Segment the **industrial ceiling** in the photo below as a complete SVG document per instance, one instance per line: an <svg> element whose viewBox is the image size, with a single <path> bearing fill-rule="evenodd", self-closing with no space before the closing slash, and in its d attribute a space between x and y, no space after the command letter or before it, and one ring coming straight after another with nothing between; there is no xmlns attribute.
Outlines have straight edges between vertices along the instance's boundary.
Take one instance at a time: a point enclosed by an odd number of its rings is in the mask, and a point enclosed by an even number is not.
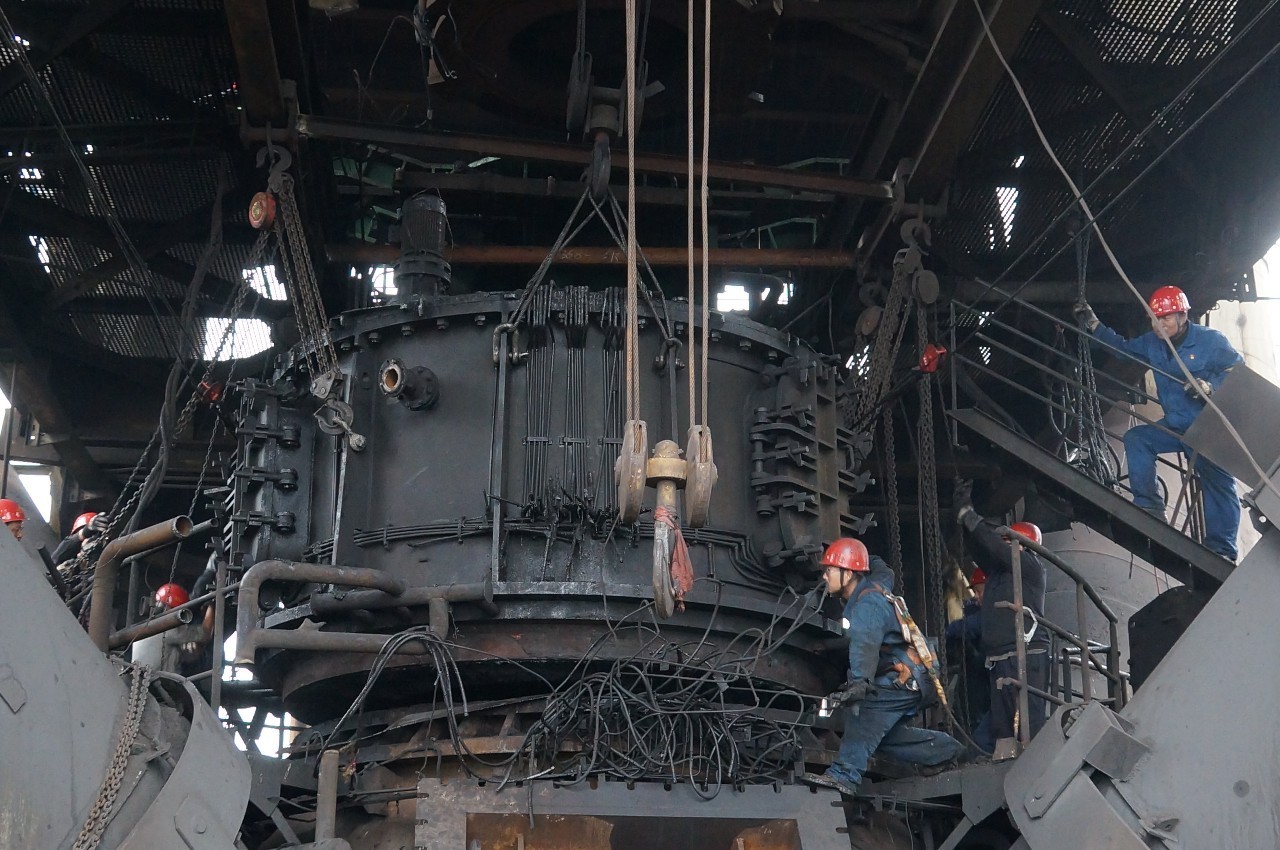
<svg viewBox="0 0 1280 850"><path fill-rule="evenodd" d="M268 162L287 150L328 313L368 305L384 265L394 262L399 205L421 190L440 194L450 211L455 291L519 288L555 240L581 193L592 142L572 95L603 101L625 78L624 2L564 0L311 0L311 4L241 0L32 0L4 3L0 29L0 360L8 362L0 381L25 415L12 456L58 465L71 473L63 512L111 503L152 435L171 359L208 357L224 328L258 236L245 219L250 197L266 187ZM1079 185L1123 268L1140 289L1176 282L1200 305L1254 297L1249 269L1280 234L1280 118L1279 9L1269 0L718 0L711 7L708 181L713 285L740 282L755 293L754 316L841 355L851 354L853 321L882 291L904 219L920 214L931 224L930 262L947 294L1000 305L1002 289L1064 314L1082 280L1105 316L1132 312L1134 300L1101 250L1081 251L1084 220L1062 171ZM685 293L689 15L695 23L694 115L701 121L703 5L641 0L643 112L637 123L637 235L670 298ZM175 440L156 514L184 511L198 483L216 479L225 413L209 404ZM294 336L283 284L259 269L243 308L262 323L242 327L236 376L259 373ZM618 286L625 273L606 231L587 227L552 275L562 281ZM612 186L624 197L624 136L612 139ZM570 84L590 56L589 86ZM200 294L183 305L194 278Z"/></svg>

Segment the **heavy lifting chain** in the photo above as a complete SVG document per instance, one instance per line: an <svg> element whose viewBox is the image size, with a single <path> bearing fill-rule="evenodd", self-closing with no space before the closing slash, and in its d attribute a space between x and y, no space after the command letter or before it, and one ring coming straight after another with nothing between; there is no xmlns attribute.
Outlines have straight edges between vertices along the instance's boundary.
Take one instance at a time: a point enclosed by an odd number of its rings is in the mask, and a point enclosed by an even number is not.
<svg viewBox="0 0 1280 850"><path fill-rule="evenodd" d="M130 665L126 670L132 671L132 680L127 703L112 758L96 799L71 850L96 850L100 843L104 832L112 819L127 764L139 732L153 671L151 667L143 665Z"/></svg>
<svg viewBox="0 0 1280 850"><path fill-rule="evenodd" d="M941 532L937 488L936 450L933 415L933 373L923 371L917 384L919 400L919 476L919 496L927 578L931 610L929 614L937 641L937 655L940 674L945 676L946 667L945 640L941 639L946 626L945 587L947 573ZM928 313L925 303L917 303L917 351L924 352L928 342Z"/></svg>
<svg viewBox="0 0 1280 850"><path fill-rule="evenodd" d="M883 438L882 455L886 488L890 558L890 565L895 577L895 586L899 594L904 593L903 554L898 483L896 469L896 453L892 406L887 406L883 413Z"/></svg>
<svg viewBox="0 0 1280 850"><path fill-rule="evenodd" d="M888 390L893 366L902 342L902 332L906 326L904 306L910 287L911 275L904 256L909 249L903 249L895 260L893 279L872 346L868 372L852 416L845 426L856 429L866 427L875 408Z"/></svg>
<svg viewBox="0 0 1280 850"><path fill-rule="evenodd" d="M97 554L107 543L118 535L119 530L132 514L146 488L146 480L134 487L144 465L161 436L161 429L157 428L141 454L129 477L108 514L109 522L103 533L85 543L75 561L72 575L88 575ZM249 284L245 283L238 288L229 313L229 318L212 356L208 360L200 379L177 418L173 433L174 439L187 428L203 395L202 388L210 381L216 364L234 335L238 320L250 290ZM245 268L258 268L271 234L263 230L251 248Z"/></svg>
<svg viewBox="0 0 1280 850"><path fill-rule="evenodd" d="M293 176L286 172L279 174L278 200L284 231L282 240L293 266L292 271L285 262L286 278L293 278L294 306L303 338L303 348L313 355L320 374L337 375L338 364L308 246L297 205Z"/></svg>

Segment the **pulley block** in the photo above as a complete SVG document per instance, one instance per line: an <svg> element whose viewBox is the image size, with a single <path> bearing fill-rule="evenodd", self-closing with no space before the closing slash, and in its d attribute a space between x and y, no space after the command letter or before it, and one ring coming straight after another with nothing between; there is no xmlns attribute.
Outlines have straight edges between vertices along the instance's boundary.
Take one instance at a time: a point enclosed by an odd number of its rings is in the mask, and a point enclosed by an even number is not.
<svg viewBox="0 0 1280 850"><path fill-rule="evenodd" d="M718 471L714 461L712 436L709 427L704 425L694 425L689 430L685 455L686 471L684 502L686 523L692 528L702 528L708 520L712 490L718 478Z"/></svg>
<svg viewBox="0 0 1280 850"><path fill-rule="evenodd" d="M273 195L268 192L258 192L252 198L248 210L248 219L251 226L257 230L268 229L273 226L276 215L276 201Z"/></svg>
<svg viewBox="0 0 1280 850"><path fill-rule="evenodd" d="M628 420L624 427L620 452L615 464L615 480L617 488L617 502L620 520L626 523L633 523L639 518L643 504L646 486L646 465L648 452L647 423L643 420Z"/></svg>

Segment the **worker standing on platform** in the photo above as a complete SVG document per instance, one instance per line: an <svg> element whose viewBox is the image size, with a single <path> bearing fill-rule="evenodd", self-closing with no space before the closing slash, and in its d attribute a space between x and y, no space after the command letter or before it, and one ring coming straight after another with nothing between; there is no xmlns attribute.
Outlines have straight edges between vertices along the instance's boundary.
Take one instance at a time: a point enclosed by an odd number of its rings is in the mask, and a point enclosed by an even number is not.
<svg viewBox="0 0 1280 850"><path fill-rule="evenodd" d="M1144 424L1133 427L1123 436L1134 504L1165 520L1165 505L1157 489L1156 459L1159 454L1181 452L1191 456L1194 451L1179 439L1206 405L1206 400L1223 383L1230 369L1243 361L1221 332L1188 322L1189 300L1180 288L1167 286L1155 290L1148 304L1156 317L1152 330L1129 341L1101 323L1088 302L1080 301L1074 307L1074 314L1093 337L1136 358L1153 367L1158 399L1165 415L1156 425ZM1240 507L1233 475L1199 455L1194 466L1202 487L1205 524L1205 546L1230 561L1236 560ZM1182 382L1181 359L1194 380Z"/></svg>
<svg viewBox="0 0 1280 850"><path fill-rule="evenodd" d="M0 499L0 519L9 529L16 539L21 540L23 536L23 525L25 521L25 513L17 503L9 498Z"/></svg>
<svg viewBox="0 0 1280 850"><path fill-rule="evenodd" d="M936 699L937 685L928 657L922 657L915 644L924 642L906 610L904 601L892 594L894 575L882 559L870 556L864 544L853 538L840 538L829 546L822 557L823 577L828 592L844 600L843 625L849 637L850 684L829 698L829 703L848 706L842 742L836 759L823 775L805 773L803 780L809 784L836 789L847 795L854 795L873 752L879 751L889 759L907 764L934 767L955 760L964 747L947 733L907 725L908 721Z"/></svg>
<svg viewBox="0 0 1280 850"><path fill-rule="evenodd" d="M986 585L982 599L981 640L990 682L990 712L974 731L975 743L988 752L993 752L998 739L1016 737L1020 721L1026 721L1031 738L1038 733L1046 718L1046 700L1028 691L1028 719L1017 718L1019 691L1016 685L999 686L1000 680L1018 679L1017 644L1018 620L1014 609L1013 540L997 533L996 527L973 509L970 481L957 480L953 498L958 520L974 545L974 560L985 573ZM1047 566L1036 552L1023 548L1019 557L1021 580L1022 604L1031 623L1031 632L1026 638L1026 684L1043 692L1047 691L1049 667L1049 634L1036 626L1037 618L1043 616L1047 578ZM1040 529L1029 522L1016 522L1010 528L1037 543L1043 542Z"/></svg>

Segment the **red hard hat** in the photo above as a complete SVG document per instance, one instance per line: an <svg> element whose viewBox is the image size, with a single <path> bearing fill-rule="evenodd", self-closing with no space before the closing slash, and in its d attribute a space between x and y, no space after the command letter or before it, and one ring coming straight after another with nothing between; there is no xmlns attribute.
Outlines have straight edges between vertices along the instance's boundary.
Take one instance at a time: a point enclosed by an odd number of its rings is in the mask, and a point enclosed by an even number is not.
<svg viewBox="0 0 1280 850"><path fill-rule="evenodd" d="M76 517L71 528L71 533L74 534L89 524L98 514L95 512L85 512Z"/></svg>
<svg viewBox="0 0 1280 850"><path fill-rule="evenodd" d="M155 602L167 609L171 609L187 603L190 598L188 592L182 587L175 583L166 583L155 591Z"/></svg>
<svg viewBox="0 0 1280 850"><path fill-rule="evenodd" d="M23 522L26 518L25 513L22 509L15 501L6 498L0 500L0 522L6 523L19 522Z"/></svg>
<svg viewBox="0 0 1280 850"><path fill-rule="evenodd" d="M971 586L976 586L985 584L987 581L987 576L981 567L976 566L968 579Z"/></svg>
<svg viewBox="0 0 1280 850"><path fill-rule="evenodd" d="M839 538L827 547L821 561L822 566L831 566L856 572L869 572L869 554L865 544L853 538Z"/></svg>
<svg viewBox="0 0 1280 850"><path fill-rule="evenodd" d="M1182 312L1189 312L1190 306L1188 298L1180 288L1173 286L1163 286L1154 291L1149 301L1149 305L1154 314L1159 317Z"/></svg>
<svg viewBox="0 0 1280 850"><path fill-rule="evenodd" d="M1038 544L1043 544L1043 539L1042 532L1038 526L1028 522L1017 522L1008 527L1013 531L1018 533Z"/></svg>

